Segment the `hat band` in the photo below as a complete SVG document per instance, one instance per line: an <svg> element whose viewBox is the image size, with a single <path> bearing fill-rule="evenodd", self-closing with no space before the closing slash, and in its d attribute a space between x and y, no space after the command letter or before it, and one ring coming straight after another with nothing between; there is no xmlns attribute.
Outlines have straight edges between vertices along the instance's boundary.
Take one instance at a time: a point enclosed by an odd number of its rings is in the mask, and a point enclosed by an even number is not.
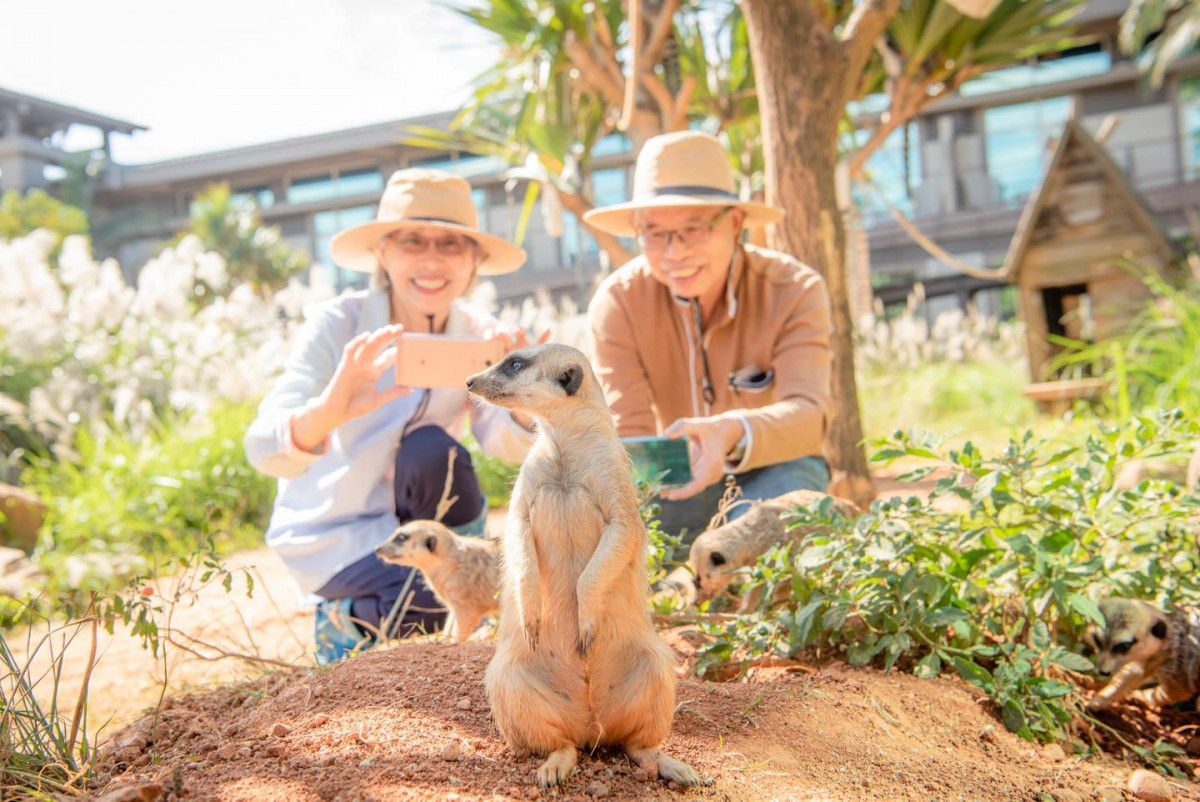
<svg viewBox="0 0 1200 802"><path fill-rule="evenodd" d="M667 195L702 196L707 195L714 195L736 201L742 200L734 193L719 189L710 187L698 186L674 186L672 187L662 187L654 189L650 194L654 196Z"/></svg>
<svg viewBox="0 0 1200 802"><path fill-rule="evenodd" d="M424 217L412 216L414 217L403 218L406 220L422 222L426 222L441 223L465 227L470 227L468 224L463 222L444 218L432 217Z"/></svg>

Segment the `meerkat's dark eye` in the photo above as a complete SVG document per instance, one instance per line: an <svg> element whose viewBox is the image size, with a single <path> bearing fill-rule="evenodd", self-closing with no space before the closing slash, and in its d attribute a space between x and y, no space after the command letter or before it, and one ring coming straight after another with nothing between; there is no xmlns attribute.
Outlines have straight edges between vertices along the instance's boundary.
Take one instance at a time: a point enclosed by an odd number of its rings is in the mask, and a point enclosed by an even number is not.
<svg viewBox="0 0 1200 802"><path fill-rule="evenodd" d="M1135 640L1126 641L1119 643L1113 644L1111 648L1111 653L1120 655L1128 653L1136 642L1136 638Z"/></svg>
<svg viewBox="0 0 1200 802"><path fill-rule="evenodd" d="M511 357L505 364L502 369L505 374L510 377L514 377L524 369L528 363L523 359L519 357Z"/></svg>

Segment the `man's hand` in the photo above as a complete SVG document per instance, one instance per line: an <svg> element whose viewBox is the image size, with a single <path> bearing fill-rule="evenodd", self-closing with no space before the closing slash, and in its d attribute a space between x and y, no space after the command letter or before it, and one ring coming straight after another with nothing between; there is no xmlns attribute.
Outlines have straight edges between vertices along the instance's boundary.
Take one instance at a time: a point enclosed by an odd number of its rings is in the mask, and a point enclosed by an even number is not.
<svg viewBox="0 0 1200 802"><path fill-rule="evenodd" d="M717 417L683 418L676 421L664 432L666 436L672 438L688 437L693 481L680 488L663 492L662 498L672 501L679 501L692 497L721 479L725 472L726 456L743 436L744 430L740 421L735 418Z"/></svg>

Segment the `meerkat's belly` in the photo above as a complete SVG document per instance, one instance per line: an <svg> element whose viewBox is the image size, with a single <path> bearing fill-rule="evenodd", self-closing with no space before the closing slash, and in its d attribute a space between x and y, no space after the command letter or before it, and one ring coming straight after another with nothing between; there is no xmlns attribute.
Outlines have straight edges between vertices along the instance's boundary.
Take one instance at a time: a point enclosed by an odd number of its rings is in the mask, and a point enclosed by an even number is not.
<svg viewBox="0 0 1200 802"><path fill-rule="evenodd" d="M602 514L584 487L547 483L540 488L531 510L531 529L538 559L540 579L554 604L560 608L568 602L573 606L575 602L576 583L595 552L604 524Z"/></svg>

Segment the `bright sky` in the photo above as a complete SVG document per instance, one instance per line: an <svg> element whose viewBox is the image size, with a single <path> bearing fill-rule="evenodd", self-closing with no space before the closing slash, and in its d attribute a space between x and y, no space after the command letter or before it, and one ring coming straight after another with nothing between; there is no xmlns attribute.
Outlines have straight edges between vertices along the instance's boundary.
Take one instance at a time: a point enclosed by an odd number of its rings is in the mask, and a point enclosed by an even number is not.
<svg viewBox="0 0 1200 802"><path fill-rule="evenodd" d="M0 86L149 127L148 132L113 137L114 158L120 163L138 163L454 109L467 97L469 81L498 60L498 50L487 35L434 0L208 0L187 3L141 0L99 3L94 0L49 0L39 3L18 0L1 6ZM67 145L84 148L94 143L74 133Z"/></svg>

